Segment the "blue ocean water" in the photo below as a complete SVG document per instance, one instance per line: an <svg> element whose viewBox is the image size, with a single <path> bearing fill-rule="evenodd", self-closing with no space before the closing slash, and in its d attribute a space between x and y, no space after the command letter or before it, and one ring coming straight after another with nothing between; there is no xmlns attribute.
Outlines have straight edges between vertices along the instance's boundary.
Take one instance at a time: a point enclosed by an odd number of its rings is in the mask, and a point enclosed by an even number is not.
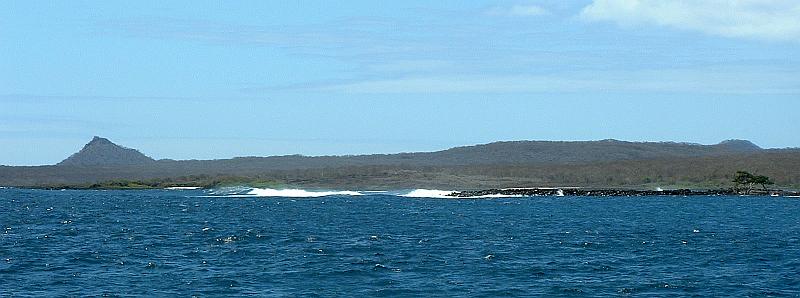
<svg viewBox="0 0 800 298"><path fill-rule="evenodd" d="M744 296L800 296L800 199L759 197L551 197L478 199L467 200L408 198L387 195L333 196L314 198L206 197L203 191L60 191L0 189L0 296L171 295L227 296L238 295L277 296L625 296L719 295Z"/></svg>

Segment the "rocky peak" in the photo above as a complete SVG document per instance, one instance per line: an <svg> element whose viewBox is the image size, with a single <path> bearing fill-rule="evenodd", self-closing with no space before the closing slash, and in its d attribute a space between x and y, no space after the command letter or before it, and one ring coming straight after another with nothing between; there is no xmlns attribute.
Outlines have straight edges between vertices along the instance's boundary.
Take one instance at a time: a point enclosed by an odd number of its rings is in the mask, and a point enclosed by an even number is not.
<svg viewBox="0 0 800 298"><path fill-rule="evenodd" d="M134 149L124 147L116 144L105 138L96 136L78 152L77 152L56 165L85 166L114 165L131 165L152 163L154 160Z"/></svg>

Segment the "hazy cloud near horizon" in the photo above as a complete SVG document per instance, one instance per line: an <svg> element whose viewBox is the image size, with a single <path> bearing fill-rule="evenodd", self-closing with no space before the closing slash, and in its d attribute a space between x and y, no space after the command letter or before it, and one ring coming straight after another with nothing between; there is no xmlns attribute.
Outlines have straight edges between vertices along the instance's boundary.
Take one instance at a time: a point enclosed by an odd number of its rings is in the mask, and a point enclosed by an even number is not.
<svg viewBox="0 0 800 298"><path fill-rule="evenodd" d="M603 78L598 78L595 72L560 73L555 75L528 76L522 75L512 76L508 75L438 76L407 77L385 80L372 80L328 85L308 86L309 90L336 91L350 93L466 93L470 92L487 93L539 93L562 92L572 93L589 92L660 92L714 94L800 94L800 71L782 70L764 70L719 68L706 70L690 68L688 69L669 69L638 71L615 71L605 72Z"/></svg>

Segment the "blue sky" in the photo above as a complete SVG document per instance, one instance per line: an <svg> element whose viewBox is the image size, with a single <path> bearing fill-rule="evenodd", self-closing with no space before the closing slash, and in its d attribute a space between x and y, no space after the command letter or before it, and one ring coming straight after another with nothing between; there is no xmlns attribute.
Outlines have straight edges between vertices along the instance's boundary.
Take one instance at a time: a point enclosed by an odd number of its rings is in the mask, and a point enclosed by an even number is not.
<svg viewBox="0 0 800 298"><path fill-rule="evenodd" d="M95 134L158 158L201 159L288 154L325 155L439 150L454 146L505 140L593 140L611 138L635 141L683 141L709 144L732 138L748 139L764 147L799 147L800 139L800 3L793 0L720 0L694 1L617 0L545 1L268 1L238 1L234 3L199 1L6 1L0 4L0 165L35 165L55 163L76 151Z"/></svg>

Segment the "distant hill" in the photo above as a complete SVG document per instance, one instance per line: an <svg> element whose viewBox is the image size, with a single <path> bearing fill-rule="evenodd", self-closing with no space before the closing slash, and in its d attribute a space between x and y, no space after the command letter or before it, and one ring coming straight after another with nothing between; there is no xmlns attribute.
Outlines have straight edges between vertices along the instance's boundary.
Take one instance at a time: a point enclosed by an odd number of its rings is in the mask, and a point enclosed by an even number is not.
<svg viewBox="0 0 800 298"><path fill-rule="evenodd" d="M150 164L156 161L141 153L137 150L123 147L113 143L105 138L96 136L78 152L57 164L61 166L93 166L116 165L135 165Z"/></svg>
<svg viewBox="0 0 800 298"><path fill-rule="evenodd" d="M500 142L479 145L459 147L433 152L339 156L304 156L298 155L263 157L244 157L229 159L198 161L158 161L162 163L185 167L215 169L237 169L241 171L270 169L275 170L284 170L335 167L389 165L418 166L431 166L436 167L449 166L542 164L561 164L673 158L683 158L717 156L761 152L761 148L748 141L738 140L726 141L716 145L708 145L668 142L629 142L614 140L559 142L555 141L522 141Z"/></svg>
<svg viewBox="0 0 800 298"><path fill-rule="evenodd" d="M445 163L465 165L474 164L510 164L551 163L575 163L654 159L655 158L680 158L724 155L756 152L763 149L748 141L740 140L729 140L716 145L704 145L688 143L664 142L628 142L609 139L610 140L592 141L558 142L550 141L526 141L498 142L482 145L459 147L427 154L429 158Z"/></svg>
<svg viewBox="0 0 800 298"><path fill-rule="evenodd" d="M731 140L727 140L717 144L717 147L722 148L725 150L734 151L744 152L761 150L763 149L749 141L745 140L739 140L733 139Z"/></svg>
<svg viewBox="0 0 800 298"><path fill-rule="evenodd" d="M214 160L154 160L136 150L119 146L103 138L96 137L81 150L60 163L52 166L16 167L0 166L0 186L70 185L106 181L113 179L163 179L167 181L182 181L183 177L206 180L216 177L253 177L301 187L338 188L347 187L368 189L433 187L459 189L494 187L520 187L549 185L643 187L670 185L721 186L729 184L734 171L743 170L770 176L780 185L800 187L800 149L763 149L746 140L728 140L715 145L669 142L630 142L614 140L588 141L514 141L459 147L433 152L341 156L300 156L243 157Z"/></svg>

